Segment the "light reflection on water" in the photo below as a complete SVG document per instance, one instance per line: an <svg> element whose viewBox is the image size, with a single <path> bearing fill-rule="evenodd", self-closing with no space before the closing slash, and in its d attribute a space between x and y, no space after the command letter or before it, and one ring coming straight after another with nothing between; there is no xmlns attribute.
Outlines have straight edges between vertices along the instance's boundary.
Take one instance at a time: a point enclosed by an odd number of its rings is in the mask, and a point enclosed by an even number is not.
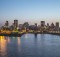
<svg viewBox="0 0 60 57"><path fill-rule="evenodd" d="M7 41L4 36L0 36L0 52L1 54L0 55L3 56L1 57L6 56L7 52Z"/></svg>
<svg viewBox="0 0 60 57"><path fill-rule="evenodd" d="M0 36L0 57L60 57L60 36L55 35L43 34L36 34L38 35L30 34L25 34L20 37L10 37L4 36Z"/></svg>

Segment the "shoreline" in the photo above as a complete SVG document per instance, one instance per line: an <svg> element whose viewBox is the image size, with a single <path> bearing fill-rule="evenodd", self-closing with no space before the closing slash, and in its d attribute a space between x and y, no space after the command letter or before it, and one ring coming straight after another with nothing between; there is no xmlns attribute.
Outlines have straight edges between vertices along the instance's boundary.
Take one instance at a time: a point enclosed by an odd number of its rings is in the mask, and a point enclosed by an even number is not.
<svg viewBox="0 0 60 57"><path fill-rule="evenodd" d="M28 33L21 33L23 34L14 33L8 34L4 33L0 33L0 36L22 36L24 34L30 34ZM41 34L48 34L55 35L59 35L60 37L60 33L30 33L32 34L36 34L34 35Z"/></svg>

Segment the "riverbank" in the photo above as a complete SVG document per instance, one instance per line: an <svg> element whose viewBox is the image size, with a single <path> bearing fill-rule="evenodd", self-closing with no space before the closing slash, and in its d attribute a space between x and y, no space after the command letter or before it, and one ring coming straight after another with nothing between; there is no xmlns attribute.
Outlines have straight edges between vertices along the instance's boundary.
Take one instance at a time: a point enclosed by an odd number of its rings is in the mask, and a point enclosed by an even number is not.
<svg viewBox="0 0 60 57"><path fill-rule="evenodd" d="M22 34L14 33L8 34L4 33L0 33L0 36L22 36L24 34L30 34L26 32L27 33L20 33ZM58 35L60 36L60 33L50 33L46 32L42 33L43 32L39 33L30 33L32 34L36 34L34 35L41 34L47 34Z"/></svg>

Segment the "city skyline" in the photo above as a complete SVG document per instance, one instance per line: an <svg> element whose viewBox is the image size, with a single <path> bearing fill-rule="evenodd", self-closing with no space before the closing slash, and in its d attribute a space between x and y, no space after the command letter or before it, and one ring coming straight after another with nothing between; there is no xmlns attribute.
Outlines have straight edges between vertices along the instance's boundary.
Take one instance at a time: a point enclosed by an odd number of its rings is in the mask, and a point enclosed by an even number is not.
<svg viewBox="0 0 60 57"><path fill-rule="evenodd" d="M45 21L40 21L40 25L39 25L36 23L33 24L35 25L31 25L27 22L22 23L24 24L18 24L18 20L13 20L15 21L11 24L13 25L9 25L9 21L6 21L4 25L1 27L0 28L0 34L6 35L7 34L11 35L11 34L15 35L16 33L20 35L20 33L60 33L60 31L59 22L54 23L56 24L52 23L51 22L51 26L48 22L47 25L46 25Z"/></svg>
<svg viewBox="0 0 60 57"><path fill-rule="evenodd" d="M14 19L12 23L10 25L10 21L6 20L3 25L4 26L11 26L15 24L18 28L19 25L22 25L26 23L30 25L35 25L36 23L37 26L41 26L41 21L45 26L49 26L47 25L52 26L50 25L53 23L54 26L56 26L56 23L58 23L59 23L59 27L60 25L60 23L59 22L55 21L57 22L54 23L55 22L50 22L52 23L50 24L51 23L47 23L46 21L41 20L39 25L36 21L34 24L29 24L29 22L20 23L19 20L15 19Z"/></svg>
<svg viewBox="0 0 60 57"><path fill-rule="evenodd" d="M60 1L58 0L8 0L10 1L6 0L0 0L0 25L3 25L6 20L10 21L11 24L15 18L16 19L19 20L20 23L29 22L31 24L38 23L39 25L41 20L48 22L49 23L50 23L54 21L54 24L56 22L60 22Z"/></svg>
<svg viewBox="0 0 60 57"><path fill-rule="evenodd" d="M0 57L60 57L60 47L59 49L60 45L60 0L0 0Z"/></svg>
<svg viewBox="0 0 60 57"><path fill-rule="evenodd" d="M45 25L47 25L48 22L49 24L50 25L53 23L55 26L56 22L59 22L59 26L60 26L60 22L59 21L55 21L54 23L54 19L52 22L44 20L39 20L38 23L36 19L36 22L34 19L35 22L32 23L28 21L24 21L20 22L19 21L18 19L14 19L11 23L11 19L10 22L9 20L5 20L2 25L0 23L0 27L5 25L5 22L8 21L9 23L9 27L10 26L13 24L14 20L18 20L18 24L25 24L23 23L28 22L30 26L31 25L35 25L33 24L37 23L37 25L41 25L41 21L45 21ZM51 23L49 23L49 22L50 22Z"/></svg>

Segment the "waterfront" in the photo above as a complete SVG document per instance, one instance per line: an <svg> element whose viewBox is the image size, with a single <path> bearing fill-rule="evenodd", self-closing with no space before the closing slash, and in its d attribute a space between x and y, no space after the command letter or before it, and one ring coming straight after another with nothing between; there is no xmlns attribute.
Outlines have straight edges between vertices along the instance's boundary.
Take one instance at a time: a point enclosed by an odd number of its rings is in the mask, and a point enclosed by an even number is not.
<svg viewBox="0 0 60 57"><path fill-rule="evenodd" d="M60 36L56 35L44 34L36 34L38 35L32 34L25 34L20 37L14 37L4 36L0 36L0 57L60 57Z"/></svg>

